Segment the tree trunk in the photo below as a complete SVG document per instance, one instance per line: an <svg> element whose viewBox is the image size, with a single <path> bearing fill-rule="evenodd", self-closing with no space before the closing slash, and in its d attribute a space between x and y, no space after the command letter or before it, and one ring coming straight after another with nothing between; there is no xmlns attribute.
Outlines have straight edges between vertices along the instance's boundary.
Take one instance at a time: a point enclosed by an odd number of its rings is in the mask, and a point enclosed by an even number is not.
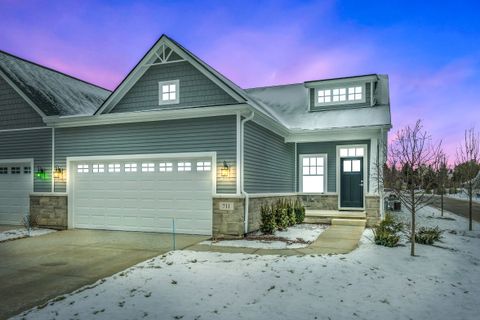
<svg viewBox="0 0 480 320"><path fill-rule="evenodd" d="M411 194L412 202L412 206L411 233L411 256L415 256L415 222L416 214L415 195L413 190Z"/></svg>
<svg viewBox="0 0 480 320"><path fill-rule="evenodd" d="M441 197L441 215L443 218L444 208L444 197L443 199L444 195L442 190Z"/></svg>

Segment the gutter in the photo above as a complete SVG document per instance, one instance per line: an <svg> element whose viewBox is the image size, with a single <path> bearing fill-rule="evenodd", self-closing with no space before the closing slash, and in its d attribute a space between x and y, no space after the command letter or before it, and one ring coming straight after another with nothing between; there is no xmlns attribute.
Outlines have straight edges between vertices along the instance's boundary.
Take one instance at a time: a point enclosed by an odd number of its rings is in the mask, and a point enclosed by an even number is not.
<svg viewBox="0 0 480 320"><path fill-rule="evenodd" d="M253 110L250 115L241 121L241 133L240 137L241 157L241 175L240 179L241 185L241 194L245 197L244 216L244 234L248 234L248 223L249 213L248 209L249 205L249 195L244 189L244 126L246 122L251 120L255 117L255 112Z"/></svg>

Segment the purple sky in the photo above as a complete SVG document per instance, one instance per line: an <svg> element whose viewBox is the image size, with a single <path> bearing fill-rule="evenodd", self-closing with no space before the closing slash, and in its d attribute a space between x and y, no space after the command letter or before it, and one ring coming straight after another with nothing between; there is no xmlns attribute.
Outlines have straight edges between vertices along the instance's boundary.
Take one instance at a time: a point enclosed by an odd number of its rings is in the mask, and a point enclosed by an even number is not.
<svg viewBox="0 0 480 320"><path fill-rule="evenodd" d="M435 139L442 139L452 161L457 146L466 128L480 124L480 107L478 101L480 82L480 22L478 18L480 7L477 1L428 2L386 1L371 4L356 1L135 1L35 1L0 0L0 49L78 77L113 90L162 33L168 34L242 87L250 87L299 82L309 80L372 73L387 73L390 77L391 101L394 129L391 137L397 129L420 118Z"/></svg>

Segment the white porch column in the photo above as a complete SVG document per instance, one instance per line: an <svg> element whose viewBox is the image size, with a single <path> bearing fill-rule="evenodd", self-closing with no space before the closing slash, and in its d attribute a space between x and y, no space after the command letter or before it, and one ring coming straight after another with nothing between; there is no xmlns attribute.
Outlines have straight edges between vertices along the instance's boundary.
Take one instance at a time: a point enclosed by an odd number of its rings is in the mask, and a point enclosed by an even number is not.
<svg viewBox="0 0 480 320"><path fill-rule="evenodd" d="M371 138L370 149L370 153L369 166L370 170L369 179L369 186L368 193L373 194L379 194L378 185L378 167L377 167L380 162L379 163L378 150L378 145L379 141L378 137L374 137L376 138Z"/></svg>

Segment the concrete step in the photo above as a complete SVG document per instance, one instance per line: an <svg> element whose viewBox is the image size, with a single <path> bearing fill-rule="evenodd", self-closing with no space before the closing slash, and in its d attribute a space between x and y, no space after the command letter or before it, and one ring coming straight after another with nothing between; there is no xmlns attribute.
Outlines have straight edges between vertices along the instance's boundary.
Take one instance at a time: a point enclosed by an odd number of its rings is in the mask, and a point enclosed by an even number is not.
<svg viewBox="0 0 480 320"><path fill-rule="evenodd" d="M358 226L365 227L366 225L366 219L335 219L337 218L331 220L332 227L334 225L353 226Z"/></svg>
<svg viewBox="0 0 480 320"><path fill-rule="evenodd" d="M306 209L306 217L314 217L331 218L329 219L336 218L357 219L365 219L366 217L366 212L364 211L350 211L328 210L320 210Z"/></svg>
<svg viewBox="0 0 480 320"><path fill-rule="evenodd" d="M304 223L311 224L330 224L331 222L331 218L325 217L306 216L305 215L304 222Z"/></svg>

